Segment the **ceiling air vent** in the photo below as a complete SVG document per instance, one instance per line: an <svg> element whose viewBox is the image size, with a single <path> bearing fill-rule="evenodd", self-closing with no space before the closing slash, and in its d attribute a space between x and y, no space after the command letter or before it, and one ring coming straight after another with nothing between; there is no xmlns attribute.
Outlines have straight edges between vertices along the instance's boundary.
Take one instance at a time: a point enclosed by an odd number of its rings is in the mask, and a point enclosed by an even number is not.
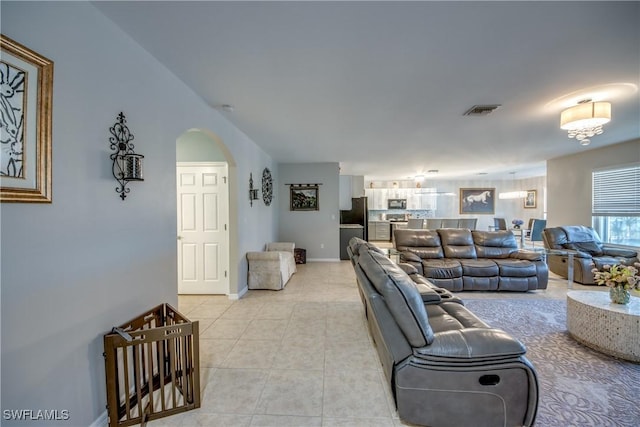
<svg viewBox="0 0 640 427"><path fill-rule="evenodd" d="M500 104L494 104L490 105L475 105L464 113L465 116L484 116L489 114L501 106Z"/></svg>

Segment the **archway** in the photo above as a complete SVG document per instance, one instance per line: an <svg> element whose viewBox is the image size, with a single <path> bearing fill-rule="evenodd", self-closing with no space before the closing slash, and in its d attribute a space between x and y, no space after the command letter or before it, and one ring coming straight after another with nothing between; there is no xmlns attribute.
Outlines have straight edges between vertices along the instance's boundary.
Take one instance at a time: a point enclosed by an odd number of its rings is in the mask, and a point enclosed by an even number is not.
<svg viewBox="0 0 640 427"><path fill-rule="evenodd" d="M227 166L228 204L228 262L229 288L226 293L230 299L238 299L238 244L237 209L237 166L234 158L222 139L213 132L206 129L189 129L176 139L176 159L177 163L225 162Z"/></svg>

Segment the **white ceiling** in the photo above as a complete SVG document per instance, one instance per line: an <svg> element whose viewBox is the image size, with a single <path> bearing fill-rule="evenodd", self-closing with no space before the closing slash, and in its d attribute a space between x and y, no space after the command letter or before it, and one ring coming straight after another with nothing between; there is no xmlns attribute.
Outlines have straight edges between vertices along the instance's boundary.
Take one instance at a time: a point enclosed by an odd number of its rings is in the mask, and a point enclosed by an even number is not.
<svg viewBox="0 0 640 427"><path fill-rule="evenodd" d="M278 162L340 162L342 174L362 175L375 180L402 179L434 169L440 170L433 178L479 179L477 173L489 173L482 179L514 178L507 172L516 171L519 178L545 174L545 160L640 137L640 2L305 2L128 2L96 2L93 4L202 97L210 106L233 105L235 111L222 113ZM587 96L611 101L613 118L602 135L593 138L591 145L585 149L559 129L559 112ZM466 117L462 114L475 104L502 104L500 108L486 117Z"/></svg>

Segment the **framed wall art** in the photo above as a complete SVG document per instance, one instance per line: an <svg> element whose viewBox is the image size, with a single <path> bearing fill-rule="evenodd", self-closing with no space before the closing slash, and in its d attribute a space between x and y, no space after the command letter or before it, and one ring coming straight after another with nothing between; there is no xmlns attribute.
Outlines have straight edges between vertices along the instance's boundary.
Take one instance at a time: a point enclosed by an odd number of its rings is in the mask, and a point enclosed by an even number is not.
<svg viewBox="0 0 640 427"><path fill-rule="evenodd" d="M526 192L526 196L524 200L524 208L536 208L537 206L537 191L535 190L529 190Z"/></svg>
<svg viewBox="0 0 640 427"><path fill-rule="evenodd" d="M460 188L460 214L495 214L495 188Z"/></svg>
<svg viewBox="0 0 640 427"><path fill-rule="evenodd" d="M316 184L312 184L308 185L290 185L290 211L315 211L319 210L319 186Z"/></svg>
<svg viewBox="0 0 640 427"><path fill-rule="evenodd" d="M53 62L4 35L0 35L1 58L0 63L0 138L0 202L12 202L51 203L51 165Z"/></svg>

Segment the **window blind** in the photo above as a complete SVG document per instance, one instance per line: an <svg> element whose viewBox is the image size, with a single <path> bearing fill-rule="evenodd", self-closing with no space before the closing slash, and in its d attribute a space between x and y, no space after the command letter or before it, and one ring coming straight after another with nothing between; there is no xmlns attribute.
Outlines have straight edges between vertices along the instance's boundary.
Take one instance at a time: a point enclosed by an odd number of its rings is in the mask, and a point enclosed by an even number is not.
<svg viewBox="0 0 640 427"><path fill-rule="evenodd" d="M640 216L640 165L635 165L612 169L592 172L593 186L592 216L612 216L621 217Z"/></svg>

